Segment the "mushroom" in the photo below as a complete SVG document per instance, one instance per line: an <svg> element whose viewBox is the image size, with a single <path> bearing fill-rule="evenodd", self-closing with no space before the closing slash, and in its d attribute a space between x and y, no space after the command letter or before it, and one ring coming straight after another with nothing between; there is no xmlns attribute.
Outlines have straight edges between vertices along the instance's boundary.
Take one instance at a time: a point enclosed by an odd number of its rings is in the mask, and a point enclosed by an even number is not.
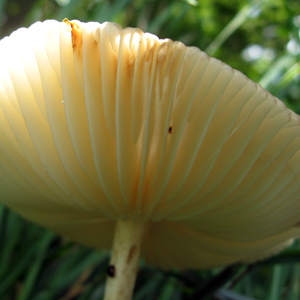
<svg viewBox="0 0 300 300"><path fill-rule="evenodd" d="M86 23L65 20L61 22L51 20L33 24L30 28L18 30L0 42L0 198L5 204L26 218L73 240L98 249L113 249L104 299L130 299L141 255L151 264L167 269L207 268L257 260L278 252L293 238L299 236L300 206L300 129L299 116L285 107L283 103L240 73L196 48L166 39L162 40L151 34L132 28L123 29L115 23Z"/></svg>

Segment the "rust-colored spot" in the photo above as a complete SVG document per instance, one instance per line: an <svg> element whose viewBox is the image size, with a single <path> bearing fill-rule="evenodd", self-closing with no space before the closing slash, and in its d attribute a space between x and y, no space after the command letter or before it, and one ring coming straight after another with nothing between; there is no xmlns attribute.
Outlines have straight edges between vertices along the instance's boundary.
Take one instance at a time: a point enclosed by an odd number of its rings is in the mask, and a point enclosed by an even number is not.
<svg viewBox="0 0 300 300"><path fill-rule="evenodd" d="M173 126L169 126L168 131L169 134L172 134L173 128Z"/></svg>
<svg viewBox="0 0 300 300"><path fill-rule="evenodd" d="M137 252L137 246L135 245L133 245L130 249L127 259L127 263L130 264L130 263L136 254Z"/></svg>
<svg viewBox="0 0 300 300"><path fill-rule="evenodd" d="M73 21L69 21L68 19L64 19L63 22L70 26L71 35L72 39L72 47L74 52L81 56L82 54L82 30L80 26L77 22Z"/></svg>

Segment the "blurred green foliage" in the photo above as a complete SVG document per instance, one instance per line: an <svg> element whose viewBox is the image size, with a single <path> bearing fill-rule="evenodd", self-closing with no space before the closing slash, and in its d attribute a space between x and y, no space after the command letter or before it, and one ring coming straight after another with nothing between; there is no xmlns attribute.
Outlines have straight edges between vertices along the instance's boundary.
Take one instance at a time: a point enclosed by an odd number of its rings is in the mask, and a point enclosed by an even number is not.
<svg viewBox="0 0 300 300"><path fill-rule="evenodd" d="M176 0L172 1L166 0L116 0L112 1L96 0L8 0L0 0L0 33L2 38L19 27L28 26L36 21L48 19L78 19L82 21L113 21L125 26L137 27L157 35L161 38L169 38L182 41L187 45L196 46L242 72L281 99L292 109L300 113L299 57L300 53L300 2L296 0L230 0ZM53 234L25 221L0 205L0 300L24 300L28 299L41 300L102 299L107 266L109 258L108 253L100 253L61 239ZM172 272L166 272L142 265L136 287L134 300L151 299L165 300L192 299L246 300L252 299L267 300L277 300L282 299L293 300L300 299L300 251L296 244L278 256L252 266L232 266L223 270Z"/></svg>

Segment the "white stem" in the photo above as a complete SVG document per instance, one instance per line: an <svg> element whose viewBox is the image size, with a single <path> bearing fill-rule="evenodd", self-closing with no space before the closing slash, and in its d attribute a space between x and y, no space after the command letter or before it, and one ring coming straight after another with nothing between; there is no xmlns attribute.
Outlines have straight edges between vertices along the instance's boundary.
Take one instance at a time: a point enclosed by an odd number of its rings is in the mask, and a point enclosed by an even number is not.
<svg viewBox="0 0 300 300"><path fill-rule="evenodd" d="M109 273L106 284L104 300L130 300L132 297L134 287L139 264L142 237L145 230L145 224L139 222L118 220L116 226L114 238L113 249L110 265L108 272Z"/></svg>

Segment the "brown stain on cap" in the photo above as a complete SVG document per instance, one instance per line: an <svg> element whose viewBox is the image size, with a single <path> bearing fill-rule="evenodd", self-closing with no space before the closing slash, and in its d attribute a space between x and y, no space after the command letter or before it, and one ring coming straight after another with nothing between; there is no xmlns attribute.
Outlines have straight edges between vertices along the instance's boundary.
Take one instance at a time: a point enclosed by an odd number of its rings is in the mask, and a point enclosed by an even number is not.
<svg viewBox="0 0 300 300"><path fill-rule="evenodd" d="M64 19L63 22L65 23L69 26L71 33L72 40L72 44L73 52L80 56L82 55L82 30L80 26L81 25L74 21L69 21L68 19Z"/></svg>

